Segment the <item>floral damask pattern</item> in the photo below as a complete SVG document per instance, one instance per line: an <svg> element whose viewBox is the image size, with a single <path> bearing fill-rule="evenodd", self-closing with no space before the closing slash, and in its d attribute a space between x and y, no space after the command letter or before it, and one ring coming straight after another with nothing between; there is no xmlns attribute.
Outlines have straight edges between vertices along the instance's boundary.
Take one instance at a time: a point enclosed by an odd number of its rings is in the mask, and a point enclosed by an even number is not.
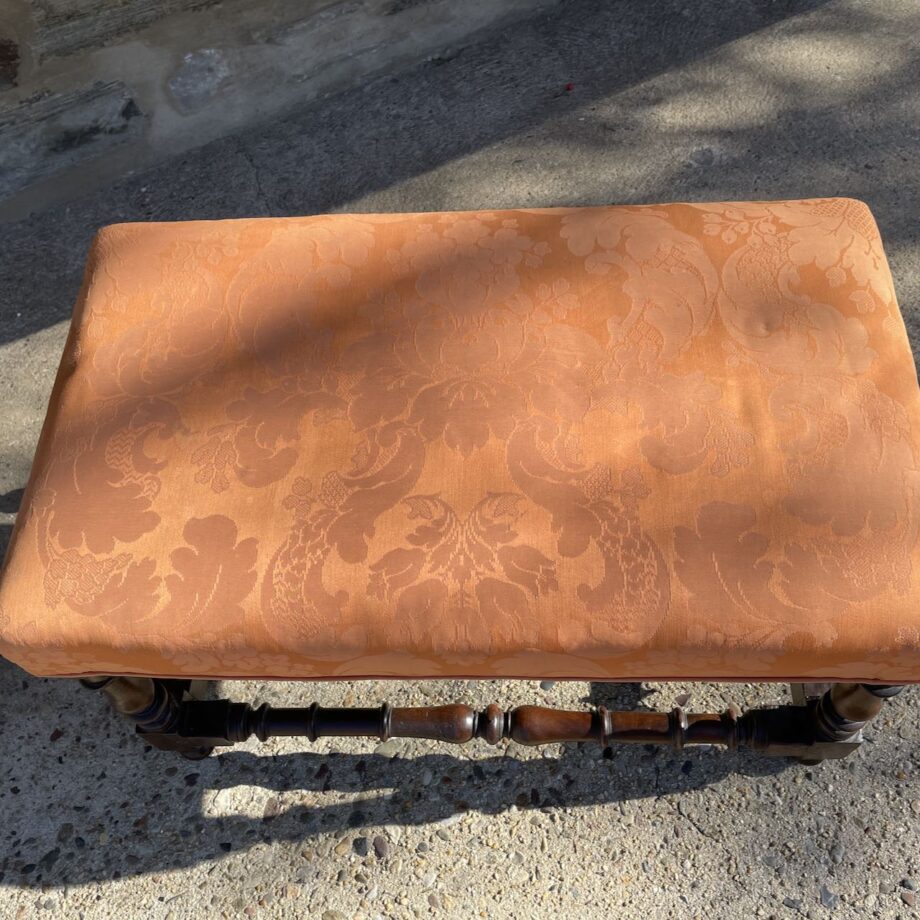
<svg viewBox="0 0 920 920"><path fill-rule="evenodd" d="M554 562L535 547L517 542L514 521L521 516L522 496L511 493L487 494L463 519L438 495L414 495L404 500L410 520L421 521L407 539L407 545L389 551L370 566L368 593L392 604L395 630L416 646L435 648L431 640L431 621L440 622L454 635L454 643L465 651L492 650L492 624L500 619L518 631L517 641L527 641L526 622L529 610L528 595L536 596L558 590Z"/></svg>
<svg viewBox="0 0 920 920"><path fill-rule="evenodd" d="M918 559L918 387L878 232L865 204L847 199L301 218L114 226L100 232L93 250L0 588L0 651L38 674L131 673L238 677L508 676L609 678L845 678L901 682L920 679Z"/></svg>

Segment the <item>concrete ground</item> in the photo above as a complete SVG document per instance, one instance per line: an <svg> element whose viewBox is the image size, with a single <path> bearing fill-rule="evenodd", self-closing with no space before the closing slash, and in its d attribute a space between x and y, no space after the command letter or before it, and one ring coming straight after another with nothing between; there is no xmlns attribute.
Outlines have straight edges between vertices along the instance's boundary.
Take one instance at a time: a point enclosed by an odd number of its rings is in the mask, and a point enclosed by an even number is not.
<svg viewBox="0 0 920 920"><path fill-rule="evenodd" d="M268 743L193 764L142 748L100 701L69 682L37 680L0 661L0 917L166 918L550 917L689 918L911 918L920 912L920 739L917 691L901 695L853 759L812 768L708 751L625 750L608 760L598 750L568 746L536 751L475 746L452 750L426 743ZM48 212L0 228L0 535L8 535L31 458L90 235L106 222L322 212L837 195L861 196L877 214L916 351L920 341L920 7L915 1L575 0L503 34L209 147ZM331 686L234 684L225 688L239 698L402 703L450 700L667 707L689 692L691 709L778 699L785 688L726 686L475 683L389 685L373 682Z"/></svg>

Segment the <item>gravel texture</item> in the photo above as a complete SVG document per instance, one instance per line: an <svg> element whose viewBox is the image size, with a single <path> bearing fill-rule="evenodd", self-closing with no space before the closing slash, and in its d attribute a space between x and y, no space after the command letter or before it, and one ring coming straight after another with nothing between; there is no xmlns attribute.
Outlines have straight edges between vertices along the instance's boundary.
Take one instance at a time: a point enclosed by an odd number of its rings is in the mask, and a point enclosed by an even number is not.
<svg viewBox="0 0 920 920"><path fill-rule="evenodd" d="M920 916L920 729L915 690L892 703L852 759L813 767L707 750L667 751L560 746L537 750L474 745L454 749L423 742L252 743L195 764L145 748L97 697L66 681L37 680L0 661L0 918L157 918L249 917L336 920L415 917L554 918L565 912L587 918L908 918ZM913 0L655 3L576 0L510 31L277 121L0 230L0 552L18 506L90 235L108 221L272 214L847 194L867 199L879 220L916 350L920 339L920 10ZM787 689L741 685L615 685L538 682L228 684L222 689L237 698L303 704L525 703L695 709L775 702Z"/></svg>
<svg viewBox="0 0 920 920"><path fill-rule="evenodd" d="M26 679L9 665L0 669L0 691L7 702L0 728L0 917L31 918L44 908L54 917L141 918L259 917L264 918L551 917L576 908L583 917L763 918L772 917L911 917L920 877L917 804L920 746L915 695L894 702L853 758L812 767L697 748L678 753L641 747L605 752L598 746L490 747L483 742L454 749L421 741L255 742L197 763L145 748L108 710L103 700L69 682ZM784 690L746 685L610 685L561 682L544 692L533 682L295 684L234 683L223 688L240 699L342 705L388 700L405 705L465 700L477 705L535 702L572 707L601 702L609 706L670 708L681 694L689 694L691 708L777 701Z"/></svg>

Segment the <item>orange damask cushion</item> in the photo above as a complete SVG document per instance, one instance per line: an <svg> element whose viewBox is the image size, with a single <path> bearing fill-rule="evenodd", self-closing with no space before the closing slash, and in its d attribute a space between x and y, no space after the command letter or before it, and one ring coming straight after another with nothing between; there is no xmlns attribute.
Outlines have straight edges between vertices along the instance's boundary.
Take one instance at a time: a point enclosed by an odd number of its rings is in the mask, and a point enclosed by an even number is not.
<svg viewBox="0 0 920 920"><path fill-rule="evenodd" d="M918 469L920 420L916 374L874 220L862 202L837 200L318 217L111 226L95 242L0 588L0 652L38 675L91 673L291 678L456 676L609 679L857 679L900 683L920 680L920 614Z"/></svg>

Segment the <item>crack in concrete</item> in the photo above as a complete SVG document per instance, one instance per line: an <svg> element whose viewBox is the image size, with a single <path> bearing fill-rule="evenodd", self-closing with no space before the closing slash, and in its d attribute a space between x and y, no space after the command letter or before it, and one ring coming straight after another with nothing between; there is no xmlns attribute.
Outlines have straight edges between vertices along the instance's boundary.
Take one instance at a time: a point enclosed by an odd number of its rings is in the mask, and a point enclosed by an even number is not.
<svg viewBox="0 0 920 920"><path fill-rule="evenodd" d="M235 145L242 156L250 167L254 179L259 200L266 212L268 216L276 216L263 185L261 171L250 153L241 140L237 139Z"/></svg>
<svg viewBox="0 0 920 920"><path fill-rule="evenodd" d="M674 802L666 800L678 815L683 818L702 836L718 844L724 850L726 849L722 840L707 831L693 818L683 810L683 803L680 801Z"/></svg>

